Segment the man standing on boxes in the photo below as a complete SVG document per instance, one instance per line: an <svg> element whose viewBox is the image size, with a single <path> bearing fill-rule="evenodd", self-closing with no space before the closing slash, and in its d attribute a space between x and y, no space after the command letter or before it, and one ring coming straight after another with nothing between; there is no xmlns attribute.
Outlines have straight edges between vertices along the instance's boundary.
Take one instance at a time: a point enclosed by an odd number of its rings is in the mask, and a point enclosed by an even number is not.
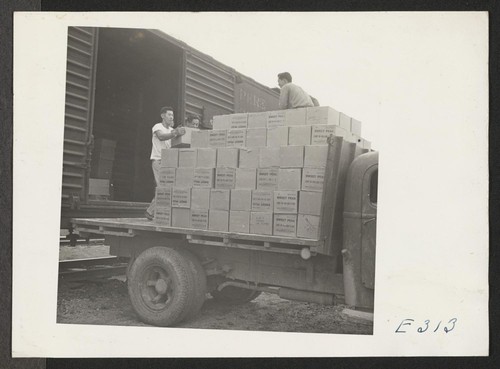
<svg viewBox="0 0 500 369"><path fill-rule="evenodd" d="M185 133L183 128L172 129L174 122L174 113L172 107L162 107L160 113L162 118L162 122L155 124L152 129L152 148L151 155L152 167L156 185L158 187L160 180L161 155L162 149L168 149L171 145L170 140ZM150 220L154 220L155 198L154 198L145 213L145 217Z"/></svg>
<svg viewBox="0 0 500 369"><path fill-rule="evenodd" d="M278 83L281 89L279 101L279 105L280 109L289 109L310 107L314 106L313 102L310 96L300 87L292 83L292 77L289 72L278 73Z"/></svg>

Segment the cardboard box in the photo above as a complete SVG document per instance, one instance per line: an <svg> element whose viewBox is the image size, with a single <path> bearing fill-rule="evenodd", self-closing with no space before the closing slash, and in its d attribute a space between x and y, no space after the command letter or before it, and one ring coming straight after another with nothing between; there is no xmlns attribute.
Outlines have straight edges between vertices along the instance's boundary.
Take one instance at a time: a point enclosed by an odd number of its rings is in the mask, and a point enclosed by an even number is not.
<svg viewBox="0 0 500 369"><path fill-rule="evenodd" d="M280 149L277 147L262 147L264 148L260 148L259 161L259 168L264 168L279 167L280 161L279 156L280 158Z"/></svg>
<svg viewBox="0 0 500 369"><path fill-rule="evenodd" d="M209 130L209 142L208 146L213 148L226 147L227 145L227 130Z"/></svg>
<svg viewBox="0 0 500 369"><path fill-rule="evenodd" d="M235 114L231 114L229 117L230 122L229 124L229 128L227 129L247 129L248 115L247 113L239 113Z"/></svg>
<svg viewBox="0 0 500 369"><path fill-rule="evenodd" d="M361 122L353 118L351 118L351 127L350 131L358 136L361 136Z"/></svg>
<svg viewBox="0 0 500 369"><path fill-rule="evenodd" d="M251 210L251 206L252 190L244 189L232 189L230 195L230 210L249 211Z"/></svg>
<svg viewBox="0 0 500 369"><path fill-rule="evenodd" d="M340 113L339 123L340 127L346 130L346 131L350 131L351 129L351 118L345 114L344 113Z"/></svg>
<svg viewBox="0 0 500 369"><path fill-rule="evenodd" d="M229 167L234 168L238 167L239 157L239 149L237 148L218 148L217 151L217 168Z"/></svg>
<svg viewBox="0 0 500 369"><path fill-rule="evenodd" d="M302 169L298 168L280 168L278 175L278 190L295 190L297 191L301 189L301 181Z"/></svg>
<svg viewBox="0 0 500 369"><path fill-rule="evenodd" d="M215 169L213 168L195 168L194 171L193 184L192 188L212 188L214 187Z"/></svg>
<svg viewBox="0 0 500 369"><path fill-rule="evenodd" d="M215 188L220 189L233 189L235 188L236 178L236 168L217 168L216 171Z"/></svg>
<svg viewBox="0 0 500 369"><path fill-rule="evenodd" d="M167 188L157 187L155 193L155 207L171 207L172 205L171 201L172 195L172 190L171 188Z"/></svg>
<svg viewBox="0 0 500 369"><path fill-rule="evenodd" d="M180 150L179 148L178 161L178 167L182 167L193 168L196 166L197 156L197 149L185 148L181 148Z"/></svg>
<svg viewBox="0 0 500 369"><path fill-rule="evenodd" d="M281 126L285 126L286 124L286 111L284 110L280 110L278 111L272 111L268 112L267 117L267 128L271 128Z"/></svg>
<svg viewBox="0 0 500 369"><path fill-rule="evenodd" d="M231 129L227 131L227 147L245 147L246 145L246 136L247 130L245 129Z"/></svg>
<svg viewBox="0 0 500 369"><path fill-rule="evenodd" d="M192 137L192 133L195 131L199 131L199 129L197 128L186 127L182 127L185 133L172 139L171 140L171 147L178 148L184 148L191 147Z"/></svg>
<svg viewBox="0 0 500 369"><path fill-rule="evenodd" d="M210 197L211 189L207 188L193 188L191 191L191 208L194 209L209 209L210 205Z"/></svg>
<svg viewBox="0 0 500 369"><path fill-rule="evenodd" d="M191 148L208 148L209 146L209 137L210 131L206 130L196 130L191 133Z"/></svg>
<svg viewBox="0 0 500 369"><path fill-rule="evenodd" d="M259 163L259 159L260 149L256 147L257 148L240 148L239 151L239 167L242 168L258 168Z"/></svg>
<svg viewBox="0 0 500 369"><path fill-rule="evenodd" d="M178 187L190 188L193 187L194 172L194 168L176 168L175 181L175 186Z"/></svg>
<svg viewBox="0 0 500 369"><path fill-rule="evenodd" d="M296 214L298 209L298 191L274 191L274 213Z"/></svg>
<svg viewBox="0 0 500 369"><path fill-rule="evenodd" d="M320 236L320 216L310 215L298 214L297 219L297 237L318 240Z"/></svg>
<svg viewBox="0 0 500 369"><path fill-rule="evenodd" d="M322 192L299 191L299 208L298 212L301 214L314 215L320 216L322 208Z"/></svg>
<svg viewBox="0 0 500 369"><path fill-rule="evenodd" d="M96 138L94 141L94 147L92 152L92 156L100 159L104 159L114 161L115 155L116 141L100 138Z"/></svg>
<svg viewBox="0 0 500 369"><path fill-rule="evenodd" d="M327 163L328 150L328 146L320 145L322 146L305 146L304 161L304 167L325 167Z"/></svg>
<svg viewBox="0 0 500 369"><path fill-rule="evenodd" d="M268 235L272 235L273 221L273 216L272 212L250 212L250 233L253 234Z"/></svg>
<svg viewBox="0 0 500 369"><path fill-rule="evenodd" d="M280 149L280 167L283 168L295 167L299 167L299 168L304 166L304 146L281 146Z"/></svg>
<svg viewBox="0 0 500 369"><path fill-rule="evenodd" d="M252 190L252 197L251 210L256 211L272 212L274 207L273 205L274 201L274 191Z"/></svg>
<svg viewBox="0 0 500 369"><path fill-rule="evenodd" d="M94 158L91 162L90 175L92 178L101 179L111 179L114 162L113 160L104 159L100 158Z"/></svg>
<svg viewBox="0 0 500 369"><path fill-rule="evenodd" d="M179 149L171 148L167 149L163 149L161 153L161 167L177 168L178 166Z"/></svg>
<svg viewBox="0 0 500 369"><path fill-rule="evenodd" d="M197 151L197 156L196 167L201 168L215 168L216 166L217 160L216 162L217 154L217 149L213 148L198 148Z"/></svg>
<svg viewBox="0 0 500 369"><path fill-rule="evenodd" d="M248 116L248 122L247 127L248 129L255 128L267 128L267 119L268 113L266 112L260 112L258 113L249 113Z"/></svg>
<svg viewBox="0 0 500 369"><path fill-rule="evenodd" d="M273 231L273 235L279 236L292 237L296 237L297 227L297 215L293 214L274 214Z"/></svg>
<svg viewBox="0 0 500 369"><path fill-rule="evenodd" d="M275 167L271 168L261 168L257 169L257 189L262 190L274 190L278 188L279 168Z"/></svg>
<svg viewBox="0 0 500 369"><path fill-rule="evenodd" d="M229 218L229 211L219 210L214 210L210 209L209 212L209 230L215 231L228 232Z"/></svg>
<svg viewBox="0 0 500 369"><path fill-rule="evenodd" d="M246 138L246 146L249 147L265 147L267 142L267 129L265 128L253 128L251 129L247 129Z"/></svg>
<svg viewBox="0 0 500 369"><path fill-rule="evenodd" d="M237 233L250 233L250 211L230 211L229 220L229 231Z"/></svg>
<svg viewBox="0 0 500 369"><path fill-rule="evenodd" d="M110 194L109 190L110 186L110 180L106 179L101 179L89 178L89 195L104 196L109 196Z"/></svg>
<svg viewBox="0 0 500 369"><path fill-rule="evenodd" d="M315 168L305 167L302 171L302 181L301 190L308 191L323 192L325 171L325 168Z"/></svg>
<svg viewBox="0 0 500 369"><path fill-rule="evenodd" d="M187 228L191 228L191 210L187 208L172 208L172 227Z"/></svg>
<svg viewBox="0 0 500 369"><path fill-rule="evenodd" d="M333 125L313 125L312 128L311 141L311 145L328 145L328 137L332 135L335 136L340 136L345 138L348 132L339 126Z"/></svg>
<svg viewBox="0 0 500 369"><path fill-rule="evenodd" d="M212 126L213 130L226 130L230 128L230 119L229 115L220 115L218 116L214 116L213 119Z"/></svg>
<svg viewBox="0 0 500 369"><path fill-rule="evenodd" d="M179 187L173 187L172 190L171 201L173 209L174 208L190 208L191 206L191 188Z"/></svg>
<svg viewBox="0 0 500 369"><path fill-rule="evenodd" d="M169 188L174 186L176 182L176 174L177 168L161 167L159 171L159 186L162 187Z"/></svg>
<svg viewBox="0 0 500 369"><path fill-rule="evenodd" d="M296 109L289 109L285 110L285 117L286 125L291 126L301 125L305 125L306 123L307 109L305 108L298 108Z"/></svg>
<svg viewBox="0 0 500 369"><path fill-rule="evenodd" d="M288 145L288 141L289 127L285 126L279 126L272 128L268 128L267 133L267 146L270 147L275 147L279 148L280 146L284 146Z"/></svg>
<svg viewBox="0 0 500 369"><path fill-rule="evenodd" d="M171 225L172 212L172 208L170 207L165 207L155 206L154 222L157 224L170 227Z"/></svg>
<svg viewBox="0 0 500 369"><path fill-rule="evenodd" d="M191 209L191 214L190 227L196 229L208 230L209 220L209 210L207 209Z"/></svg>
<svg viewBox="0 0 500 369"><path fill-rule="evenodd" d="M309 145L311 141L311 126L307 125L303 125L301 126L293 126L289 127L289 134L288 145L294 146L305 145Z"/></svg>
<svg viewBox="0 0 500 369"><path fill-rule="evenodd" d="M311 107L307 108L306 124L310 125L340 125L340 113L334 109L325 106L323 107Z"/></svg>
<svg viewBox="0 0 500 369"><path fill-rule="evenodd" d="M236 171L236 179L235 188L238 189L255 189L256 187L256 169L248 168L237 168Z"/></svg>
<svg viewBox="0 0 500 369"><path fill-rule="evenodd" d="M210 194L210 209L217 210L229 210L230 208L230 190L220 189L211 189Z"/></svg>

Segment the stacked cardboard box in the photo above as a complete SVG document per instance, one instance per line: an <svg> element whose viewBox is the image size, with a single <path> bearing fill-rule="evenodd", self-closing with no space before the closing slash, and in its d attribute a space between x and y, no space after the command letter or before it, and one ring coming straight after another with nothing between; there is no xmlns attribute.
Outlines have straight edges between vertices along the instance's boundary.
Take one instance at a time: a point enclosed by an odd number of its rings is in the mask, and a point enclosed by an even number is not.
<svg viewBox="0 0 500 369"><path fill-rule="evenodd" d="M246 233L315 239L320 237L320 227L322 213L325 169L327 163L328 147L327 140L330 135L340 136L363 147L369 147L369 142L360 138L362 123L328 107L311 108L255 113L244 113L213 117L213 131L193 131L191 135L191 148L166 149L162 153L162 169L160 186L157 190L157 222L165 225L227 232Z"/></svg>

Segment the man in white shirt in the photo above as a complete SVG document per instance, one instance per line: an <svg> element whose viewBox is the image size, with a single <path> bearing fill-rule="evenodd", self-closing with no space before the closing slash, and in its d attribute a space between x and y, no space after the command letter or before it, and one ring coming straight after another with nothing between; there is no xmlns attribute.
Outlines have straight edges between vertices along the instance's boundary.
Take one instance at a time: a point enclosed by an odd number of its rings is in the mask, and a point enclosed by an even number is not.
<svg viewBox="0 0 500 369"><path fill-rule="evenodd" d="M161 108L160 114L162 118L162 122L155 124L152 129L152 149L150 158L152 162L152 167L156 185L159 186L161 161L161 153L163 149L170 148L171 145L170 140L185 133L183 128L173 129L172 127L174 123L174 113L172 108L168 106ZM154 220L155 198L154 198L145 213L146 218L150 220Z"/></svg>
<svg viewBox="0 0 500 369"><path fill-rule="evenodd" d="M281 89L280 93L279 104L280 109L289 109L309 107L313 107L314 104L310 96L300 87L292 83L292 77L289 72L278 73L278 83Z"/></svg>

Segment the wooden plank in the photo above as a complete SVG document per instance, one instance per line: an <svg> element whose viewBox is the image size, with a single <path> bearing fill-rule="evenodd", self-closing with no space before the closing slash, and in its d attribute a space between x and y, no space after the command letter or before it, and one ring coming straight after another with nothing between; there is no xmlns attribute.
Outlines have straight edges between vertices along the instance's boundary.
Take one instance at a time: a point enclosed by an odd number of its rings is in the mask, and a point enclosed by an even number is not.
<svg viewBox="0 0 500 369"><path fill-rule="evenodd" d="M212 246L227 247L250 250L263 251L290 254L300 255L301 249L292 249L273 247L270 246L268 247L256 245L242 244L235 242L222 242L206 240L202 239L192 238L188 241L193 244L198 244Z"/></svg>

